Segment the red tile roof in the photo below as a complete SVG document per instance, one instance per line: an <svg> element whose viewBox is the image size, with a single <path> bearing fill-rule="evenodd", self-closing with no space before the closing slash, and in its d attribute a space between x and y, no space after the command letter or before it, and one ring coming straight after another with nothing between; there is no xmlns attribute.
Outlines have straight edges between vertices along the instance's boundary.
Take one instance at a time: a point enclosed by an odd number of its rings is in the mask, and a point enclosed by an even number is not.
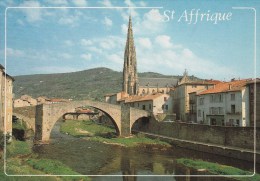
<svg viewBox="0 0 260 181"><path fill-rule="evenodd" d="M125 103L136 102L146 101L153 100L161 96L166 95L164 94L157 93L157 94L146 95L142 96L131 96L125 99Z"/></svg>
<svg viewBox="0 0 260 181"><path fill-rule="evenodd" d="M242 80L236 80L229 82L222 82L215 85L214 87L204 91L201 92L197 95L211 94L223 92L227 92L238 91L242 90L243 88L247 83L247 82L251 80L252 79L244 79Z"/></svg>

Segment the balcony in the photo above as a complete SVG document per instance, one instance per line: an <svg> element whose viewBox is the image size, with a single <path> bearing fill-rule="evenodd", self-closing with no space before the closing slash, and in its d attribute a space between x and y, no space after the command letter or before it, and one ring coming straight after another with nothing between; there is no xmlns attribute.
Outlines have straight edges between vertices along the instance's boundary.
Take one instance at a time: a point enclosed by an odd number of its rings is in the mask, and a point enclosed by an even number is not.
<svg viewBox="0 0 260 181"><path fill-rule="evenodd" d="M231 115L241 115L242 113L240 111L236 112L231 111L233 112L227 111L226 114Z"/></svg>

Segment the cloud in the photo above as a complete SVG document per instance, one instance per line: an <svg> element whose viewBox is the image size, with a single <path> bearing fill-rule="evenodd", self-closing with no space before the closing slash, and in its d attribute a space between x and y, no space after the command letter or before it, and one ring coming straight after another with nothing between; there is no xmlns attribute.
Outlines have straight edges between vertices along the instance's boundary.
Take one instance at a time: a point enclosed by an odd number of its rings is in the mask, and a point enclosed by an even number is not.
<svg viewBox="0 0 260 181"><path fill-rule="evenodd" d="M113 53L115 54L110 54L106 56L108 60L118 64L122 64L123 60L123 56L121 54L121 56L117 54Z"/></svg>
<svg viewBox="0 0 260 181"><path fill-rule="evenodd" d="M92 59L92 55L89 53L85 54L83 54L82 53L81 58L83 58L83 59L88 61Z"/></svg>
<svg viewBox="0 0 260 181"><path fill-rule="evenodd" d="M110 0L102 0L104 1L99 1L99 3L107 7L112 7L113 6Z"/></svg>
<svg viewBox="0 0 260 181"><path fill-rule="evenodd" d="M8 48L6 48L7 58L8 56L13 57L21 57L25 56L25 55L24 51L16 49Z"/></svg>
<svg viewBox="0 0 260 181"><path fill-rule="evenodd" d="M81 39L80 42L82 46L88 46L93 44L93 42L91 40L87 39Z"/></svg>
<svg viewBox="0 0 260 181"><path fill-rule="evenodd" d="M156 37L155 41L160 47L165 48L172 48L173 46L173 44L171 42L171 38L169 36L165 35L160 35Z"/></svg>
<svg viewBox="0 0 260 181"><path fill-rule="evenodd" d="M74 43L70 40L65 40L64 43L66 46L70 46L69 47L74 45Z"/></svg>
<svg viewBox="0 0 260 181"><path fill-rule="evenodd" d="M45 73L43 74L52 73L59 73L74 72L79 70L74 68L73 69L70 65L69 67L67 66L39 66L41 67L36 67L32 68L32 71L36 73Z"/></svg>
<svg viewBox="0 0 260 181"><path fill-rule="evenodd" d="M141 2L140 0L139 5L144 7L145 6L147 5L146 2L142 1Z"/></svg>
<svg viewBox="0 0 260 181"><path fill-rule="evenodd" d="M77 6L87 6L87 1L85 0L74 0L71 2Z"/></svg>
<svg viewBox="0 0 260 181"><path fill-rule="evenodd" d="M48 1L45 0L45 2L50 4L57 5L68 5L68 4L67 0L46 0Z"/></svg>
<svg viewBox="0 0 260 181"><path fill-rule="evenodd" d="M60 58L65 59L71 59L72 57L70 54L66 53L60 53L59 56Z"/></svg>
<svg viewBox="0 0 260 181"><path fill-rule="evenodd" d="M107 17L105 17L103 21L103 24L109 27L113 25L113 24L112 20Z"/></svg>
<svg viewBox="0 0 260 181"><path fill-rule="evenodd" d="M137 41L141 48L151 49L152 45L152 44L149 38L138 38Z"/></svg>
<svg viewBox="0 0 260 181"><path fill-rule="evenodd" d="M124 2L127 6L131 7L135 7L136 5L130 0L125 0Z"/></svg>
<svg viewBox="0 0 260 181"><path fill-rule="evenodd" d="M39 7L41 6L39 2L37 1L33 1L29 0L31 1L24 1L20 6L24 7L28 7L28 8L22 9L20 10L25 13L26 20L31 23L34 22L38 21L42 19L42 10L37 8L29 8L30 7Z"/></svg>

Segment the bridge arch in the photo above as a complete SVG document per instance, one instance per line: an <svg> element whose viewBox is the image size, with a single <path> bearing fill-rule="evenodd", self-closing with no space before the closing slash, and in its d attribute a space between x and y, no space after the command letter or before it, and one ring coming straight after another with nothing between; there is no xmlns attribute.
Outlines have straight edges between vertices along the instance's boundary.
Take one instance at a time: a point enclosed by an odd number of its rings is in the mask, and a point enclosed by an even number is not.
<svg viewBox="0 0 260 181"><path fill-rule="evenodd" d="M63 115L67 113L68 112L72 112L78 107L87 106L95 108L101 111L107 115L112 121L115 126L117 132L119 136L121 133L121 107L117 105L113 105L105 103L86 100L87 101L73 101L65 103L55 104L46 104L38 105L36 108L36 129L35 140L39 140L43 142L48 142L50 138L50 134L52 130L54 125L58 120L62 119Z"/></svg>

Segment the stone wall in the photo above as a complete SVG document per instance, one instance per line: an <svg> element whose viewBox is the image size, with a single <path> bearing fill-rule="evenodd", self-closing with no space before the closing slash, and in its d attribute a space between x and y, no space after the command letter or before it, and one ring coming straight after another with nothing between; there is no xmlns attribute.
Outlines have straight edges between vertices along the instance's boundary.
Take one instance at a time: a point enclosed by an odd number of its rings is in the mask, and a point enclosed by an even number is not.
<svg viewBox="0 0 260 181"><path fill-rule="evenodd" d="M20 107L14 108L13 112L13 116L14 115L20 119L22 119L26 124L27 128L29 128L35 131L35 122L36 106L29 106L25 107Z"/></svg>
<svg viewBox="0 0 260 181"><path fill-rule="evenodd" d="M167 136L179 139L187 140L206 143L222 145L225 146L236 147L244 149L254 149L254 127L232 127L212 126L195 124L181 123L160 122L160 123L153 119L150 119L150 124L145 126L141 128L141 131L148 132L160 135ZM256 140L257 150L260 150L260 128L256 128Z"/></svg>

